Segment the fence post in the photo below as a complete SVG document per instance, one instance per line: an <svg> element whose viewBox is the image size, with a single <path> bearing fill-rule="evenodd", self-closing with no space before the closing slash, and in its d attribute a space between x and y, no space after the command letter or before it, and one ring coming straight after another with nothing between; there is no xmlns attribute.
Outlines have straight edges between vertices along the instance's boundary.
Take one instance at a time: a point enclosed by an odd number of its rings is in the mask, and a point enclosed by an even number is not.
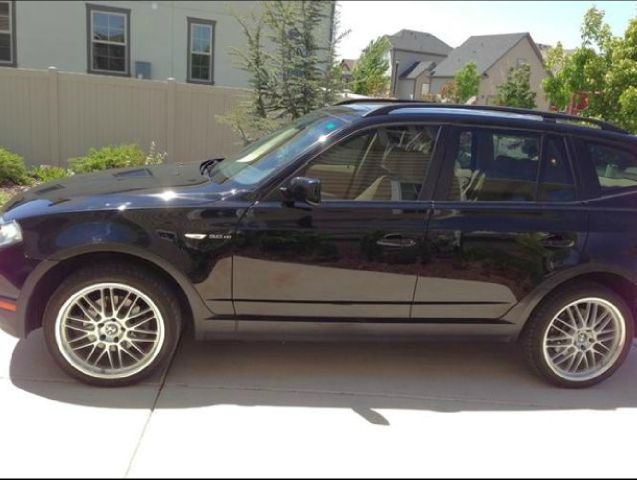
<svg viewBox="0 0 637 480"><path fill-rule="evenodd" d="M166 105L166 150L169 162L175 163L175 132L176 110L176 80L172 77L167 78Z"/></svg>
<svg viewBox="0 0 637 480"><path fill-rule="evenodd" d="M60 147L59 110L59 90L58 86L59 82L58 71L56 67L50 66L48 69L48 96L49 118L49 160L47 163L60 166Z"/></svg>

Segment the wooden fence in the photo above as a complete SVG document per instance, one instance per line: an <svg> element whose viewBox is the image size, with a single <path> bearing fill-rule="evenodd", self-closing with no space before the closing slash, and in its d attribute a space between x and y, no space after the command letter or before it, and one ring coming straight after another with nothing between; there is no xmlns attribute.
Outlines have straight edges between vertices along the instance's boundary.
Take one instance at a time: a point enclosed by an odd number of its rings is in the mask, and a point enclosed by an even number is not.
<svg viewBox="0 0 637 480"><path fill-rule="evenodd" d="M23 156L29 165L64 165L68 158L85 154L89 148L122 143L137 143L146 151L154 140L158 152L167 152L167 162L186 162L227 155L241 148L238 136L228 127L219 123L215 115L227 113L247 92L241 89L180 83L172 79L160 81L60 72L52 66L48 71L10 68L0 68L0 145Z"/></svg>

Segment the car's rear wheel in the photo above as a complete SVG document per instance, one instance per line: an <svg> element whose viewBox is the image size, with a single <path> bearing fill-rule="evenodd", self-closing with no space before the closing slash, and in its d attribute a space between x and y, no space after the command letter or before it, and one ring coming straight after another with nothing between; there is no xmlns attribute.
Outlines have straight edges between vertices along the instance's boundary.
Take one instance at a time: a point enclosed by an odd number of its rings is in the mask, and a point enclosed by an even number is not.
<svg viewBox="0 0 637 480"><path fill-rule="evenodd" d="M587 387L598 383L609 377L621 366L629 352L634 330L634 323L631 311L621 296L606 287L592 283L578 283L569 287L552 293L543 301L530 318L522 338L528 360L532 367L551 383L564 387L575 388Z"/></svg>
<svg viewBox="0 0 637 480"><path fill-rule="evenodd" d="M60 366L70 375L86 383L101 386L120 386L138 382L151 374L161 366L165 366L173 353L179 337L181 322L179 303L168 285L150 271L122 265L102 265L74 272L56 291L46 307L43 323L46 338L49 349Z"/></svg>

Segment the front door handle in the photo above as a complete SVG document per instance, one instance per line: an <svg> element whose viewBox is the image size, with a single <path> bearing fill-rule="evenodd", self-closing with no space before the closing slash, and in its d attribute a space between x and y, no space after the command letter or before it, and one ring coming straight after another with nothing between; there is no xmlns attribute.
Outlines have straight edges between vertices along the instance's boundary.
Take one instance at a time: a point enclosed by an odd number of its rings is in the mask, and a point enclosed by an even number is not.
<svg viewBox="0 0 637 480"><path fill-rule="evenodd" d="M555 248L557 249L570 248L574 247L575 243L573 239L568 238L561 235L551 235L541 241L542 246L546 248Z"/></svg>
<svg viewBox="0 0 637 480"><path fill-rule="evenodd" d="M412 239L408 238L404 238L401 234L389 234L380 239L376 242L378 246L386 248L395 248L393 249L402 248L410 248L416 246L416 241Z"/></svg>

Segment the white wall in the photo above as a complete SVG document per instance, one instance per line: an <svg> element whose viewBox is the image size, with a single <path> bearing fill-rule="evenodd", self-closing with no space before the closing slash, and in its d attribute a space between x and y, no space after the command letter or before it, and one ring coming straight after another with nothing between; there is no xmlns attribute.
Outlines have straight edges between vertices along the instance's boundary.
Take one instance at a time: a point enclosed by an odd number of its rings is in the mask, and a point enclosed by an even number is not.
<svg viewBox="0 0 637 480"><path fill-rule="evenodd" d="M260 9L260 2L252 1L120 1L94 0L89 2L81 1L17 1L16 7L17 39L17 67L43 69L55 65L60 71L87 72L87 62L86 3L130 9L131 52L130 67L134 75L134 61L147 61L152 63L152 78L163 80L171 76L180 81L186 81L187 71L187 16L216 21L214 57L214 84L224 86L247 87L249 75L236 67L236 58L230 55L231 47L243 48L245 43L243 32L233 16L233 11L243 15ZM320 26L321 37L327 42L329 38L329 17Z"/></svg>

